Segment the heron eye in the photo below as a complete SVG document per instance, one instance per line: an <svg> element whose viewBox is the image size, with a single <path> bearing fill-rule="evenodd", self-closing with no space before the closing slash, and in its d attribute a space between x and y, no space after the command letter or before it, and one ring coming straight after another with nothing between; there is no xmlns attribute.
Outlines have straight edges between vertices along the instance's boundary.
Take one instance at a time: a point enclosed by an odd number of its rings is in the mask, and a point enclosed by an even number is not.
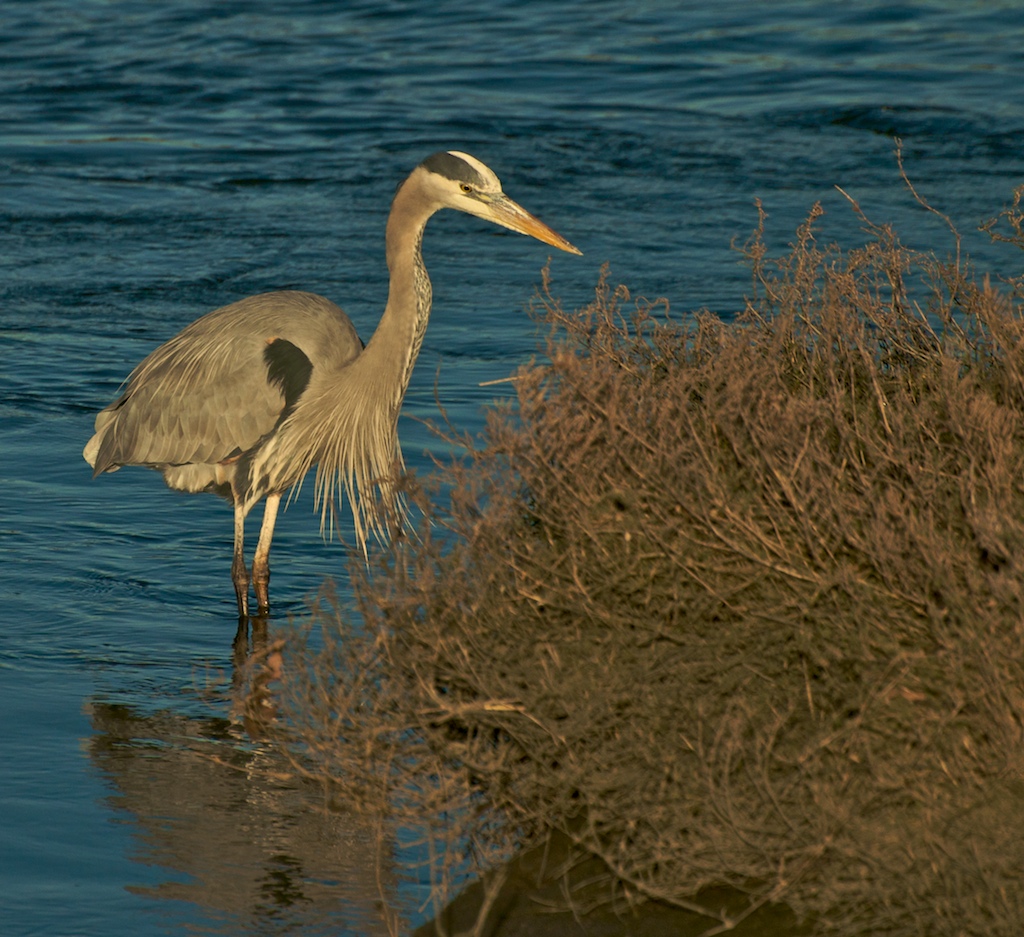
<svg viewBox="0 0 1024 937"><path fill-rule="evenodd" d="M463 193L468 194L473 191L473 185L464 182L460 184L460 188Z"/></svg>

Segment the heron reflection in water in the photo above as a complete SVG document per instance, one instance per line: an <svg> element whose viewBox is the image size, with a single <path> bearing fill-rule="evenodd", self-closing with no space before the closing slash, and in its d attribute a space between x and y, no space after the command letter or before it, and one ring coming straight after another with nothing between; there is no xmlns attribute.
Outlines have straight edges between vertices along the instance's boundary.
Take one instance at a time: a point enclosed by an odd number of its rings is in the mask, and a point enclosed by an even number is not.
<svg viewBox="0 0 1024 937"><path fill-rule="evenodd" d="M269 553L281 496L317 465L315 492L323 526L341 488L352 506L356 541L365 552L368 535L384 535L386 509L394 497L387 481L402 458L397 433L398 414L426 329L431 306L431 285L422 259L421 244L426 223L439 209L454 208L530 236L567 252L581 254L579 250L504 194L495 172L469 154L453 151L434 154L417 166L396 191L386 228L386 255L390 276L388 300L376 330L365 348L345 312L323 296L292 290L251 296L199 318L143 360L129 376L123 394L96 416L95 431L82 453L97 475L131 464L160 470L168 487L189 492L213 491L234 506L234 546L232 572L240 619L248 618L250 583L254 588L259 616L269 611ZM251 508L265 498L264 516L250 574L244 554L244 521Z"/></svg>

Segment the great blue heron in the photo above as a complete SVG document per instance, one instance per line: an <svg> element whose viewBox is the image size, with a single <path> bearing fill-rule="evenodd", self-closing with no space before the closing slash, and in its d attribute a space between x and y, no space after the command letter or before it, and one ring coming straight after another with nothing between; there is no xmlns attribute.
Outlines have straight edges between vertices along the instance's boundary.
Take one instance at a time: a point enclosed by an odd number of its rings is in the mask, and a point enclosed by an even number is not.
<svg viewBox="0 0 1024 937"><path fill-rule="evenodd" d="M213 491L234 505L234 547L232 573L240 618L247 617L251 581L261 615L268 611L269 552L281 496L317 464L316 496L324 525L342 487L353 509L356 539L364 552L368 533L383 534L383 511L371 486L383 485L383 502L389 501L388 478L402 460L397 434L397 417L428 322L432 291L420 250L427 219L442 208L454 208L531 236L569 253L582 252L506 196L495 173L473 156L454 151L435 153L416 167L395 193L386 227L386 255L390 278L388 304L366 348L343 310L322 296L296 291L271 292L250 297L204 315L147 356L130 375L123 394L96 416L95 431L82 453L97 475L131 464L159 469L169 487L188 492ZM265 511L250 578L244 555L244 519L255 504L265 497Z"/></svg>

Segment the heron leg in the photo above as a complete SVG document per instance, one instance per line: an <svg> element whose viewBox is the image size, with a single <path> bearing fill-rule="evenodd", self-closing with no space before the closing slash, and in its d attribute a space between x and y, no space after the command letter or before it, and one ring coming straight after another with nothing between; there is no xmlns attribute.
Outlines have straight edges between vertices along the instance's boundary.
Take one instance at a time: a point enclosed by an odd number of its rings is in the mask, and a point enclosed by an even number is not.
<svg viewBox="0 0 1024 937"><path fill-rule="evenodd" d="M266 497L263 519L259 539L254 556L252 574L252 578L258 605L258 614L263 615L269 610L269 583L270 577L269 556L281 494L273 493Z"/></svg>
<svg viewBox="0 0 1024 937"><path fill-rule="evenodd" d="M244 523L246 512L242 504L237 500L234 506L234 546L231 572L236 594L240 621L248 618L248 604L250 577L249 571L246 566L244 552Z"/></svg>

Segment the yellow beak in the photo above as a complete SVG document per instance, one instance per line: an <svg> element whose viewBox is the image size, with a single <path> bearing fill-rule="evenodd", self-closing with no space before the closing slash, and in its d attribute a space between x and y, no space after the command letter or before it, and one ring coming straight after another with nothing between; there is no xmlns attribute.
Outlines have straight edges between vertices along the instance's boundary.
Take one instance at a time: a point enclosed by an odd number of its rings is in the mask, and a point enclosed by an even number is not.
<svg viewBox="0 0 1024 937"><path fill-rule="evenodd" d="M502 193L497 195L479 196L480 205L483 210L478 214L483 218L520 233L531 236L558 249L577 255L582 255L581 251L552 229Z"/></svg>

